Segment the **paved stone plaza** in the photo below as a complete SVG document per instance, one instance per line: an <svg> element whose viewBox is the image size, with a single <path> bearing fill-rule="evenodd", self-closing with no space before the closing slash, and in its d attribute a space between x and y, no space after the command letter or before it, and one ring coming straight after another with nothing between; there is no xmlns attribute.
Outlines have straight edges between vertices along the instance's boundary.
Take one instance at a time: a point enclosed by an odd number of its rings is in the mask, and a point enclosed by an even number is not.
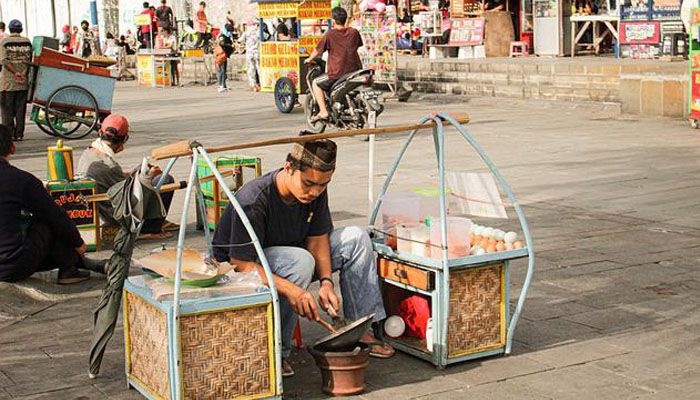
<svg viewBox="0 0 700 400"><path fill-rule="evenodd" d="M401 353L389 360L372 360L367 375L366 399L696 399L700 390L700 308L696 305L700 292L700 167L700 134L679 119L645 119L620 115L618 106L587 103L562 103L489 98L468 100L434 96L413 99L407 104L389 102L379 125L408 123L436 110L467 113L473 118L468 128L495 161L524 207L535 241L537 269L511 356L483 359L436 370L432 365ZM54 285L55 271L16 285L0 284L0 399L140 399L138 392L126 389L124 370L124 341L121 321L107 351L99 378L87 379L87 360L94 307L103 281L97 276L81 287L61 288ZM218 95L215 88L139 89L131 82L117 88L114 111L128 115L133 132L122 165L133 165L152 148L183 138L196 139L209 146L291 135L305 126L301 110L287 116L276 113L271 95L245 92L239 83L229 94ZM363 224L367 210L367 144L357 139L341 139L338 170L329 191L336 225ZM395 180L394 187L406 189L437 184L432 139L425 134L418 138ZM297 375L285 381L286 399L322 398L320 376L310 356L302 349L292 359ZM46 151L53 141L31 125L12 162L44 178ZM449 169L475 171L483 167L455 132L448 137ZM377 142L377 187L401 142L397 134ZM262 157L265 171L280 165L289 147L279 146L247 152ZM511 297L516 300L527 265L521 260L513 267ZM308 323L302 325L306 345L322 335L321 329ZM189 224L190 245L202 246L204 237ZM183 193L177 193L171 220L179 218ZM142 255L160 243L139 242L138 255ZM183 159L174 171L178 178L185 178L187 165ZM86 139L70 144L80 150L90 142Z"/></svg>

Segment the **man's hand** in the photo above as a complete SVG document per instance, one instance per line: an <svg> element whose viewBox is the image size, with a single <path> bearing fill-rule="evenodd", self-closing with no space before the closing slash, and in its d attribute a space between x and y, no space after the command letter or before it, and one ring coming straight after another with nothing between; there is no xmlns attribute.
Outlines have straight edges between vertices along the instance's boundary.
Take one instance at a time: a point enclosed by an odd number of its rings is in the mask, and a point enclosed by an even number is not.
<svg viewBox="0 0 700 400"><path fill-rule="evenodd" d="M336 318L337 316L337 310L339 310L340 306L339 300L334 290L333 284L331 282L324 280L321 284L318 294L319 302L323 310L327 312L331 317Z"/></svg>
<svg viewBox="0 0 700 400"><path fill-rule="evenodd" d="M82 256L83 255L86 253L86 245L84 242L80 247L76 248L75 249L75 250L78 254Z"/></svg>
<svg viewBox="0 0 700 400"><path fill-rule="evenodd" d="M159 175L162 174L162 171L160 167L156 165L154 165L150 167L149 171L149 175L150 177L154 177Z"/></svg>
<svg viewBox="0 0 700 400"><path fill-rule="evenodd" d="M294 290L288 298L290 304L296 313L300 316L315 321L320 319L317 305L311 293L297 286L297 290Z"/></svg>
<svg viewBox="0 0 700 400"><path fill-rule="evenodd" d="M310 58L308 58L304 60L304 64L308 65L313 63L314 62L314 58L308 57Z"/></svg>

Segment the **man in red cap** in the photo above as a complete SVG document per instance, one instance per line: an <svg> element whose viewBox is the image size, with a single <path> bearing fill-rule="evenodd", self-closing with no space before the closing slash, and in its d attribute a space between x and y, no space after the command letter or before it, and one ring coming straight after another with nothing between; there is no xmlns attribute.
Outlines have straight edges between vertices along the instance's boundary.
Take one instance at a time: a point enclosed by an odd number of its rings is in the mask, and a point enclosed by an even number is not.
<svg viewBox="0 0 700 400"><path fill-rule="evenodd" d="M112 114L104 119L99 131L99 136L83 153L78 164L78 175L90 178L96 182L98 193L104 193L115 184L122 181L135 171L125 172L115 159L116 155L124 150L125 144L129 138L129 125L127 120L123 115ZM169 222L164 218L146 219L139 238L144 239L164 239L172 237L171 231L179 229L179 225ZM101 219L108 224L115 224L112 206L107 202L98 203ZM158 183L162 175L161 169L157 166L151 166L150 173L154 186ZM164 207L169 210L173 196L173 192L161 194ZM170 175L166 175L164 183L173 183L174 179Z"/></svg>
<svg viewBox="0 0 700 400"><path fill-rule="evenodd" d="M104 274L107 260L95 261L84 258L85 244L75 224L53 200L45 189L41 181L29 173L10 165L9 160L15 149L9 129L5 125L0 125L0 281L11 282L22 280L39 271L47 271L58 267L58 284L73 284L87 280L90 276L89 272L80 270L85 269Z"/></svg>

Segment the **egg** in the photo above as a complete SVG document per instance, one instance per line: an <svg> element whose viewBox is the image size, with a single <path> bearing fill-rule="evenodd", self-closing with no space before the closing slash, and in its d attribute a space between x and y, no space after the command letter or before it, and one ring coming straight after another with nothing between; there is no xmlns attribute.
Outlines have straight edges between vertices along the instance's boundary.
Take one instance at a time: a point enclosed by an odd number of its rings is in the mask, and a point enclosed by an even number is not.
<svg viewBox="0 0 700 400"><path fill-rule="evenodd" d="M505 250L505 246L502 242L498 242L496 246L496 251L500 252Z"/></svg>
<svg viewBox="0 0 700 400"><path fill-rule="evenodd" d="M486 249L489 245L489 240L486 238L482 238L482 239L478 244L482 249Z"/></svg>
<svg viewBox="0 0 700 400"><path fill-rule="evenodd" d="M471 230L473 234L481 236L480 235L483 233L484 227L477 225L475 226L473 226Z"/></svg>
<svg viewBox="0 0 700 400"><path fill-rule="evenodd" d="M493 245L495 247L498 242L495 238L492 238L488 239L488 244L489 246Z"/></svg>
<svg viewBox="0 0 700 400"><path fill-rule="evenodd" d="M483 238L479 235L474 235L472 239L473 239L471 243L472 245L476 245L480 243Z"/></svg>
<svg viewBox="0 0 700 400"><path fill-rule="evenodd" d="M477 255L477 256L485 254L486 252L483 248L479 247L478 246L476 253L475 251L475 255Z"/></svg>
<svg viewBox="0 0 700 400"><path fill-rule="evenodd" d="M489 237L489 238L493 236L494 232L494 229L490 227L488 227L483 230L482 235L483 236Z"/></svg>
<svg viewBox="0 0 700 400"><path fill-rule="evenodd" d="M507 242L506 241L504 245L506 250L513 250L514 248L514 247L513 243Z"/></svg>
<svg viewBox="0 0 700 400"><path fill-rule="evenodd" d="M518 236L516 232L510 231L511 232L507 232L504 236L504 241L507 243L512 243L516 241Z"/></svg>
<svg viewBox="0 0 700 400"><path fill-rule="evenodd" d="M484 250L479 246L478 245L470 248L470 255L475 255L478 251L479 250Z"/></svg>
<svg viewBox="0 0 700 400"><path fill-rule="evenodd" d="M491 244L487 247L486 252L488 253L492 253L496 252L496 246L493 244Z"/></svg>
<svg viewBox="0 0 700 400"><path fill-rule="evenodd" d="M513 245L515 249L520 249L524 247L523 242L519 241L517 241L513 243Z"/></svg>
<svg viewBox="0 0 700 400"><path fill-rule="evenodd" d="M501 230L496 230L494 236L497 240L501 241L504 240L505 232Z"/></svg>

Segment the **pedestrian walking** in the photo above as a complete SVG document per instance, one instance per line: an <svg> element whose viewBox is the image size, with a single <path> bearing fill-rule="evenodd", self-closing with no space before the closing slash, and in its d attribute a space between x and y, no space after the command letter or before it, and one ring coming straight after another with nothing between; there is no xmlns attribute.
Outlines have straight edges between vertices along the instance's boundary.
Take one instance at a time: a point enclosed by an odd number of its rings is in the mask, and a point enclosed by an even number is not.
<svg viewBox="0 0 700 400"><path fill-rule="evenodd" d="M215 49L215 60L217 67L218 93L221 93L229 90L226 83L227 77L227 71L228 59L233 52L233 41L232 39L233 29L232 25L227 23L217 39L217 45Z"/></svg>
<svg viewBox="0 0 700 400"><path fill-rule="evenodd" d="M260 91L260 82L259 67L260 63L259 46L260 38L258 20L256 19L251 19L247 24L245 33L240 40L245 42L246 50L246 71L250 88L254 91Z"/></svg>
<svg viewBox="0 0 700 400"><path fill-rule="evenodd" d="M77 40L77 55L83 58L87 58L93 55L98 55L97 40L96 36L93 31L90 30L90 24L84 19L81 23L81 30L78 35Z"/></svg>
<svg viewBox="0 0 700 400"><path fill-rule="evenodd" d="M30 40L22 36L23 26L19 20L12 20L9 24L10 35L0 41L0 62L3 68L0 72L0 104L2 124L6 126L13 140L22 141L24 137L26 106L28 91L28 75L29 67L32 57L32 45Z"/></svg>

